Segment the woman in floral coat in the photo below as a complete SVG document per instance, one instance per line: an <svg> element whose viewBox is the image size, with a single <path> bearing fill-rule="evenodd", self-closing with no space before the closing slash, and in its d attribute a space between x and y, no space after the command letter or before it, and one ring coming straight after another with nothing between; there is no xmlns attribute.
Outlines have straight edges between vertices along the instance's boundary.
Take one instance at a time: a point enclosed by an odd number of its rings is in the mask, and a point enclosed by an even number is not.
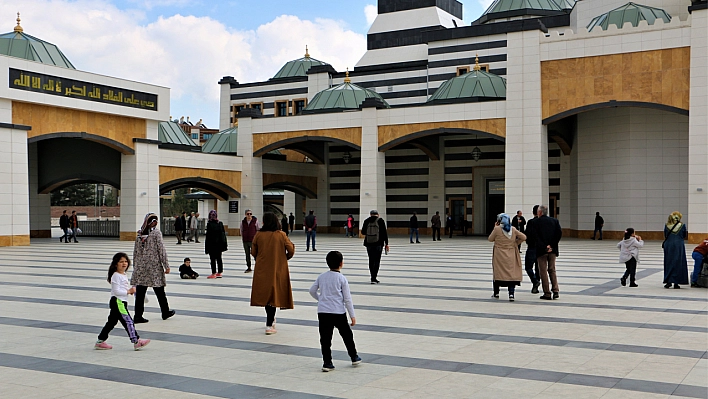
<svg viewBox="0 0 708 399"><path fill-rule="evenodd" d="M154 213L148 213L136 239L133 256L134 269L131 279L131 285L136 286L134 319L134 323L145 323L149 321L143 317L145 296L148 287L152 287L160 306L163 320L170 318L174 315L176 311L170 310L164 288L166 284L165 274L170 274L170 269L161 233L157 228L158 218Z"/></svg>

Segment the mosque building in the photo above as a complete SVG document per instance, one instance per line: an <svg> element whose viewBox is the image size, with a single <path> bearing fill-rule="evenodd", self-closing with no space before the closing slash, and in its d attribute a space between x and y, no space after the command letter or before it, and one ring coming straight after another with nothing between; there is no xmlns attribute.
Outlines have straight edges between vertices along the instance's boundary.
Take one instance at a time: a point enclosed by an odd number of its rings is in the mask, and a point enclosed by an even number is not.
<svg viewBox="0 0 708 399"><path fill-rule="evenodd" d="M158 209L160 195L176 188L199 188L209 193L230 235L236 233L245 208L257 215L273 207L273 193L283 192L281 210L301 218L304 211L315 210L321 232L342 232L348 213L360 222L376 208L394 232L404 232L414 211L424 231L435 212L450 213L458 226L470 234L488 234L499 212L530 214L534 204L548 204L569 237L590 237L596 211L605 217L605 235L616 239L630 225L648 239L663 239L662 230L669 212L682 211L692 242L708 236L708 9L706 0L643 0L642 4L616 0L496 0L471 26L463 23L462 4L455 0L378 0L378 14L367 35L367 50L353 68L339 71L316 54L316 49L306 49L303 57L286 63L266 82L240 82L230 75L220 79L220 130L200 146L169 115L169 88L78 71L57 46L23 32L19 17L14 31L0 36L0 152L0 245L28 245L31 237L49 237L49 192L79 182L105 182L121 190L120 239L132 241L145 213Z"/></svg>

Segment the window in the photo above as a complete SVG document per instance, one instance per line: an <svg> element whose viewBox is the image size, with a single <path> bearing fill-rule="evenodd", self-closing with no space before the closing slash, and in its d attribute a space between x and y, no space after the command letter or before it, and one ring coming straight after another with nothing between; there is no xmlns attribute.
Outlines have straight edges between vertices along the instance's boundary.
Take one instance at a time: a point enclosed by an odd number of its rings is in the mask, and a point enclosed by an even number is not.
<svg viewBox="0 0 708 399"><path fill-rule="evenodd" d="M460 76L465 74L469 72L470 70L471 69L467 66L463 67L457 67L457 76Z"/></svg>
<svg viewBox="0 0 708 399"><path fill-rule="evenodd" d="M275 104L275 116L277 117L281 117L288 116L288 102L286 101L276 101Z"/></svg>
<svg viewBox="0 0 708 399"><path fill-rule="evenodd" d="M192 139L195 140L199 139L199 134L197 133L192 133L191 136Z"/></svg>
<svg viewBox="0 0 708 399"><path fill-rule="evenodd" d="M489 64L480 64L480 69L486 72L489 72Z"/></svg>
<svg viewBox="0 0 708 399"><path fill-rule="evenodd" d="M211 133L206 133L202 135L203 139L203 140L207 140L211 138L214 135Z"/></svg>
<svg viewBox="0 0 708 399"><path fill-rule="evenodd" d="M260 103L252 103L250 104L250 108L258 110L262 115L263 111L263 104L262 102Z"/></svg>
<svg viewBox="0 0 708 399"><path fill-rule="evenodd" d="M306 106L307 104L306 105L307 100L305 99L296 99L294 100L293 101L294 105L293 114L296 115L300 115Z"/></svg>

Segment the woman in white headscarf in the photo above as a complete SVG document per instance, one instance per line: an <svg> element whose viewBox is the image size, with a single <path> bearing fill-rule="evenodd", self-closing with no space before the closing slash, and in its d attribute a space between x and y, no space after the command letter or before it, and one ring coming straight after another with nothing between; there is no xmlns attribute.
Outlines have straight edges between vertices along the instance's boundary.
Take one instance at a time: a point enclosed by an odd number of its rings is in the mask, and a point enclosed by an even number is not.
<svg viewBox="0 0 708 399"><path fill-rule="evenodd" d="M511 222L508 214L501 214L497 216L497 222L492 232L488 237L488 241L494 242L492 263L493 269L493 280L494 298L499 298L500 287L508 287L509 297L509 301L514 301L515 286L520 286L522 278L522 264L518 248L521 243L526 240L526 235L518 231L515 227L511 226Z"/></svg>
<svg viewBox="0 0 708 399"><path fill-rule="evenodd" d="M133 258L134 270L131 277L131 285L136 286L135 300L134 323L145 323L149 321L143 317L145 295L148 287L152 287L160 306L163 321L175 315L175 311L170 310L164 288L166 284L165 274L170 274L170 269L162 237L161 231L157 228L158 218L154 213L148 213L145 217L142 227L138 232L134 248Z"/></svg>
<svg viewBox="0 0 708 399"><path fill-rule="evenodd" d="M689 284L687 260L684 241L688 236L687 228L685 224L681 222L682 216L681 212L675 211L670 214L664 229L665 240L662 246L664 254L664 288L671 288L672 284L674 289L680 289L679 284Z"/></svg>

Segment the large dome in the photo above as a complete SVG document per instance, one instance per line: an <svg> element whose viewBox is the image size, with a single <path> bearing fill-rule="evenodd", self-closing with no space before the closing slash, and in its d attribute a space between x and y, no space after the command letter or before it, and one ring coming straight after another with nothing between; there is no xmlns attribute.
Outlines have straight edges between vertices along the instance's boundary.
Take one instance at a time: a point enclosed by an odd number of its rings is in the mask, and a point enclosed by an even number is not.
<svg viewBox="0 0 708 399"><path fill-rule="evenodd" d="M304 57L294 60L287 62L278 72L273 78L274 79L291 77L302 76L306 76L308 71L312 66L327 65L327 63L315 59L310 57L307 47L306 52Z"/></svg>
<svg viewBox="0 0 708 399"><path fill-rule="evenodd" d="M304 110L304 112L308 113L344 110L358 109L366 98L376 98L380 99L386 108L390 108L389 104L379 94L372 90L361 87L351 83L348 73L348 71L343 83L317 93Z"/></svg>
<svg viewBox="0 0 708 399"><path fill-rule="evenodd" d="M531 17L548 16L564 14L563 7L559 6L557 2L553 0L495 0L482 15L479 19L473 22L473 25L483 24L495 20L507 20L514 17Z"/></svg>
<svg viewBox="0 0 708 399"><path fill-rule="evenodd" d="M32 61L40 62L44 64L62 67L72 69L76 69L73 65L59 49L56 45L52 44L30 35L24 33L23 29L20 25L20 19L18 13L17 24L13 32L0 34L0 54Z"/></svg>
<svg viewBox="0 0 708 399"><path fill-rule="evenodd" d="M442 104L455 102L480 101L502 99L506 98L506 81L503 77L480 70L477 63L474 69L469 73L455 77L444 82L428 100L428 104Z"/></svg>
<svg viewBox="0 0 708 399"><path fill-rule="evenodd" d="M664 9L650 7L630 2L626 4L594 18L587 27L588 32L599 25L603 30L607 30L609 25L614 24L621 30L626 22L630 22L636 28L641 20L646 20L648 25L653 25L657 19L661 19L666 23L670 23L671 17Z"/></svg>

